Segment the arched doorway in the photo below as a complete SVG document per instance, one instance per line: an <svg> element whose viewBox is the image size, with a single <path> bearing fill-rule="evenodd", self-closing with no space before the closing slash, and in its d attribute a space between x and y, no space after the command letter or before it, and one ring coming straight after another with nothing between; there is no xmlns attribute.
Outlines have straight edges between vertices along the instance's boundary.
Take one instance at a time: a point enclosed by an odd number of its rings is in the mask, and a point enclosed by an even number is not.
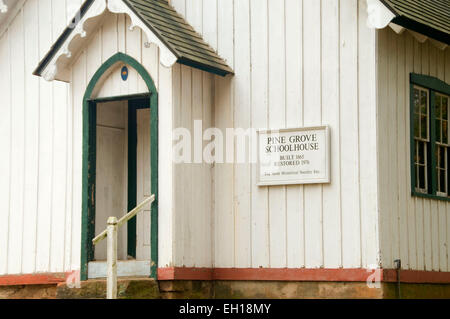
<svg viewBox="0 0 450 319"><path fill-rule="evenodd" d="M138 251L146 248L141 241L137 243L137 239L139 235L139 226L135 220L129 222L127 229L122 236L120 247L122 259L136 259L139 253L143 256L148 256L149 274L156 280L158 260L158 101L158 95L153 81L149 74L141 64L131 57L122 53L117 53L103 64L97 71L89 82L83 100L83 163L82 188L81 280L87 280L89 263L102 258L104 254L95 251L92 241L99 228L99 218L104 218L108 215L113 216L118 214L122 215L134 208L150 189L152 194L156 194L156 200L153 204L149 213L148 229L141 228L141 237L148 237L151 251L147 254ZM136 70L148 89L147 93L140 94L100 97L95 97L94 92L98 91L105 79L118 65L125 65ZM98 114L108 114L108 110L116 110L116 120L111 120L111 116L106 116L102 121L98 121ZM150 143L146 147L138 149L137 144L138 134L149 134L150 135L140 139L145 143ZM138 169L144 170L143 164L149 165L149 174L140 173ZM119 193L126 194L122 197L127 199L122 201L117 199ZM102 140L99 140L98 130L102 130ZM117 154L126 153L122 161ZM103 194L99 194L98 189L99 184L102 188ZM132 270L124 275L133 275ZM149 181L141 180L147 176ZM96 214L97 207L102 210ZM138 157L143 158L139 163ZM110 122L105 123L107 117ZM149 187L145 188L146 181ZM114 173L107 172L112 169ZM145 154L148 150L151 154ZM98 142L102 144L99 148Z"/></svg>

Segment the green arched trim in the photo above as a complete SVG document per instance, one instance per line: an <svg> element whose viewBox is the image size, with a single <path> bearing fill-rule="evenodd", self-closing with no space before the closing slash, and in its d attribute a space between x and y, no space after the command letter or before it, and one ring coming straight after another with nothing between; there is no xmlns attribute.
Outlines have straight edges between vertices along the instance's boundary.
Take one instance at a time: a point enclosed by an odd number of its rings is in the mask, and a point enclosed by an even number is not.
<svg viewBox="0 0 450 319"><path fill-rule="evenodd" d="M81 267L81 280L87 280L88 263L93 257L92 240L94 236L94 226L90 221L90 216L95 216L94 205L90 205L94 202L95 186L95 161L93 160L95 152L95 129L95 123L92 123L96 118L95 114L96 110L90 106L94 104L90 101L94 89L103 75L113 66L118 62L122 62L134 68L144 80L148 88L150 95L151 123L151 185L152 193L156 195L156 199L151 210L151 276L157 280L158 254L158 94L152 78L143 66L133 58L123 53L117 53L106 61L97 71L88 84L83 100L83 143L82 154L83 158L82 163L82 202Z"/></svg>

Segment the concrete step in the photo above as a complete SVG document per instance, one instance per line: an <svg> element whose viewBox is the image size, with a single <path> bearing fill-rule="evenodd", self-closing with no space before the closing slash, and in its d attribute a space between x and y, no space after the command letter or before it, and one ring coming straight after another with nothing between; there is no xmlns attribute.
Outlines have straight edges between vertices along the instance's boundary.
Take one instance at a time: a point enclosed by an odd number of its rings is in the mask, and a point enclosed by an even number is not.
<svg viewBox="0 0 450 319"><path fill-rule="evenodd" d="M145 277L135 277L131 278L118 278L118 299L160 299L161 297L158 284L154 279ZM81 282L80 288L71 288L65 283L58 284L56 291L56 299L106 299L106 279L95 279Z"/></svg>

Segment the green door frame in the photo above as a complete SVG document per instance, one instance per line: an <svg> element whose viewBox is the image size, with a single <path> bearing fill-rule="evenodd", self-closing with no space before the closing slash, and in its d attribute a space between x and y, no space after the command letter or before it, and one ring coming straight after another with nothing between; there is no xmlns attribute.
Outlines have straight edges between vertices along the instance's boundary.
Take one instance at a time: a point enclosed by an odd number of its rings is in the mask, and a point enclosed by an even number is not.
<svg viewBox="0 0 450 319"><path fill-rule="evenodd" d="M128 211L130 211L136 207L138 203L137 202L137 140L138 136L137 131L137 110L150 108L149 100L141 97L133 97L128 100L128 159ZM127 227L127 245L128 255L136 258L137 230L137 218L135 217L129 221Z"/></svg>
<svg viewBox="0 0 450 319"><path fill-rule="evenodd" d="M95 161L96 143L96 102L92 98L92 94L97 84L102 77L110 68L119 63L123 63L135 69L145 82L148 88L150 99L151 121L151 189L156 198L152 206L151 213L151 277L157 280L158 256L158 94L152 78L142 65L137 61L128 55L121 53L117 53L106 61L97 71L88 84L83 100L83 132L82 167L82 213L81 236L81 262L80 277L83 281L88 279L88 262L94 259L94 252L92 241L95 235L95 177L96 165ZM122 97L112 97L104 100L111 101L130 98Z"/></svg>

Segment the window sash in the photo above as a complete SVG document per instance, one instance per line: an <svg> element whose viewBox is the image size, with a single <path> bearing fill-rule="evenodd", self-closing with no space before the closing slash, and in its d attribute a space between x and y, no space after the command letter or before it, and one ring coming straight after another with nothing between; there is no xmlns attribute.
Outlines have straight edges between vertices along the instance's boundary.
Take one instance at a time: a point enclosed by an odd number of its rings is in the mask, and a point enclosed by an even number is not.
<svg viewBox="0 0 450 319"><path fill-rule="evenodd" d="M437 184L436 193L439 196L448 196L448 147L445 145L437 145L436 150L436 155L437 159L436 164L436 173L437 175L436 180ZM443 181L441 173L443 176Z"/></svg>
<svg viewBox="0 0 450 319"><path fill-rule="evenodd" d="M434 77L411 73L410 78L410 125L411 157L411 183L413 195L417 195L424 194L425 196L439 199L440 198L450 201L450 171L449 173L450 159L450 85Z"/></svg>
<svg viewBox="0 0 450 319"><path fill-rule="evenodd" d="M413 122L414 139L415 141L414 145L415 151L414 155L415 177L415 191L420 193L429 194L429 175L428 177L429 166L428 151L430 139L430 105L429 101L430 91L419 86L414 86L413 96L414 96L412 109L414 121ZM425 135L423 130L425 128Z"/></svg>
<svg viewBox="0 0 450 319"><path fill-rule="evenodd" d="M414 139L429 142L430 140L430 96L430 92L428 89L415 85L414 88L413 114L414 120ZM416 129L415 127L417 120L419 124L418 127L418 133L416 136ZM418 93L418 99L419 105L416 104L416 90ZM426 99L424 104L423 98L424 93ZM425 135L422 129L424 129L423 125L425 125Z"/></svg>

